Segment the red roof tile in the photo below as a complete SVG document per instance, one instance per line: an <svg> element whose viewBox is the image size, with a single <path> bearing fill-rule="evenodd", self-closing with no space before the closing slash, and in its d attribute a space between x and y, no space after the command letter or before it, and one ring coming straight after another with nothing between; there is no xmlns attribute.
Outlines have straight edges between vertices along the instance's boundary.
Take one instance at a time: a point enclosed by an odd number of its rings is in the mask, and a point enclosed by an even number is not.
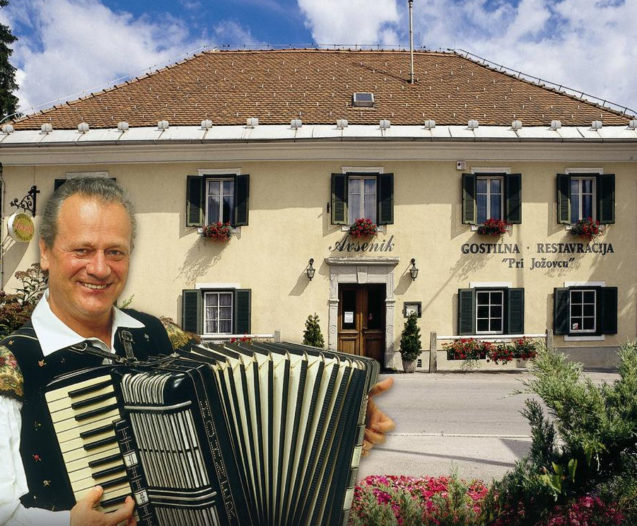
<svg viewBox="0 0 637 526"><path fill-rule="evenodd" d="M211 119L215 125L242 125L248 117L258 117L261 124L288 124L292 118L300 118L305 124L331 124L341 117L351 124L377 124L380 119L388 119L394 124L421 124L428 118L441 125L465 124L474 118L482 125L509 125L517 118L526 126L547 125L556 118L564 125L589 125L595 119L607 125L624 125L630 119L619 113L496 70L454 53L419 51L414 53L415 84L409 84L409 53L405 51L293 50L263 50L258 51L208 51L153 73L78 100L72 101L23 118L14 123L15 129L39 129L42 123L51 122L56 129L73 129L84 120L93 128L113 128L120 121L126 121L132 126L156 126L159 120L168 120L171 125L199 125L203 119ZM352 108L353 92L372 92L376 100L373 108Z"/></svg>

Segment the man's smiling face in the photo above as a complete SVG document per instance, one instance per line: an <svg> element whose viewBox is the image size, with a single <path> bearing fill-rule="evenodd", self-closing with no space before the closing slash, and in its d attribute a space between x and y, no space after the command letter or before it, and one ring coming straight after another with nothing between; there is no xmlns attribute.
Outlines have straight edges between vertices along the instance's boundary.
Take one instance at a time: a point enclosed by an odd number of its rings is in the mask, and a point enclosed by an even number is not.
<svg viewBox="0 0 637 526"><path fill-rule="evenodd" d="M54 314L72 329L84 336L91 333L91 328L110 324L113 305L125 286L129 268L132 230L130 218L124 206L116 202L107 202L80 194L73 194L62 203L57 220L57 233L52 246L48 247L40 240L41 260L42 269L49 271L49 305Z"/></svg>

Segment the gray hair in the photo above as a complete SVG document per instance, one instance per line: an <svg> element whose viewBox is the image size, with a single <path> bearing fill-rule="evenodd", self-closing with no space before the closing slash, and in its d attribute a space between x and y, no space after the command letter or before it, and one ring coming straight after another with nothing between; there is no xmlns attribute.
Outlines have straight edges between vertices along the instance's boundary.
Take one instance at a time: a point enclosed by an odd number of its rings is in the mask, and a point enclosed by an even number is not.
<svg viewBox="0 0 637 526"><path fill-rule="evenodd" d="M48 248L53 246L57 233L57 221L62 204L65 200L73 195L78 194L88 197L92 197L106 203L119 203L124 207L130 219L132 232L131 239L131 247L134 240L136 231L136 223L133 206L124 189L112 179L100 177L90 177L86 178L70 178L57 188L46 204L39 227L40 237Z"/></svg>

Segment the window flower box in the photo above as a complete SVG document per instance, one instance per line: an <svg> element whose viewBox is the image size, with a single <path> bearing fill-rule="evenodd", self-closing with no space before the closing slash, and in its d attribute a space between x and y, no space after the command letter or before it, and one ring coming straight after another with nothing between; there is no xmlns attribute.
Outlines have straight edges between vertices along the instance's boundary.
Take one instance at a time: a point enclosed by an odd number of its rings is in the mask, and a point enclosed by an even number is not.
<svg viewBox="0 0 637 526"><path fill-rule="evenodd" d="M355 238L361 238L372 237L377 234L378 228L376 224L369 219L365 218L356 219L349 229L349 235Z"/></svg>
<svg viewBox="0 0 637 526"><path fill-rule="evenodd" d="M490 218L486 220L483 224L478 226L477 231L479 235L499 236L507 232L509 224L502 220Z"/></svg>
<svg viewBox="0 0 637 526"><path fill-rule="evenodd" d="M232 232L232 228L229 223L215 222L217 223L212 223L201 228L201 232L202 237L216 241L223 242L228 242L231 236Z"/></svg>
<svg viewBox="0 0 637 526"><path fill-rule="evenodd" d="M458 360L473 361L485 359L489 362L496 364L505 364L514 360L527 360L534 359L537 354L537 349L538 341L529 338L523 337L511 341L510 343L481 341L471 338L458 339L442 346L447 353L447 360Z"/></svg>
<svg viewBox="0 0 637 526"><path fill-rule="evenodd" d="M588 241L590 241L594 239L602 233L600 226L599 220L594 220L590 217L578 220L570 229L570 234L584 238Z"/></svg>

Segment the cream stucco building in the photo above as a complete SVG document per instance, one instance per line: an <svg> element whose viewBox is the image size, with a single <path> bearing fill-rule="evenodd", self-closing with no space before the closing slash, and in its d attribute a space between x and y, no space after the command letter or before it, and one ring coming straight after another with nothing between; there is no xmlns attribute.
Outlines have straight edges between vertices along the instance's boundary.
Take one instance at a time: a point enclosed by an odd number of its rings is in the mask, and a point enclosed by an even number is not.
<svg viewBox="0 0 637 526"><path fill-rule="evenodd" d="M138 309L170 317L211 340L248 335L300 342L307 315L318 313L328 347L374 356L387 367L399 367L398 342L407 311L417 310L426 352L433 332L439 340L460 335L486 338L549 334L555 346L593 367L614 364L618 345L637 336L637 212L637 122L630 116L510 76L453 53L416 53L416 84L408 84L408 56L399 52L265 51L206 53L149 76L15 122L0 137L3 230L2 285L8 291L17 284L12 274L38 260L37 242L19 243L7 237L6 218L16 210L9 203L37 186L38 209L63 179L80 175L108 175L127 188L137 209L138 233L129 283L123 295ZM601 223L602 234L590 241L571 234L573 223L590 216ZM202 228L217 221L230 223L233 231L227 243L201 237ZM348 226L356 219L368 217L379 227L372 238L351 237ZM499 218L510 224L501 236L481 235L477 229L489 218ZM431 363L425 352L420 365L426 369Z"/></svg>

